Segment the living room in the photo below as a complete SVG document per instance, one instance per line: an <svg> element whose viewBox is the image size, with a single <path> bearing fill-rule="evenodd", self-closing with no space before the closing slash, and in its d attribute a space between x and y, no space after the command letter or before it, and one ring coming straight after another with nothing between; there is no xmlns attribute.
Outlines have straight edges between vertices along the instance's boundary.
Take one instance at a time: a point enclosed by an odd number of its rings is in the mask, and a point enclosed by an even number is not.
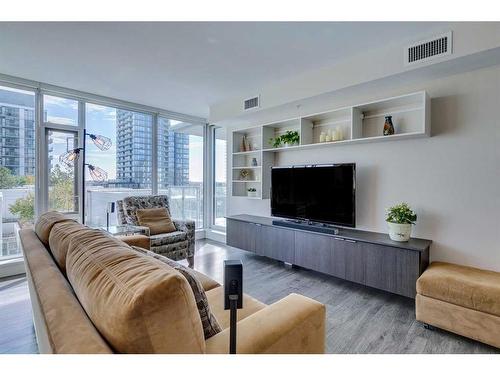
<svg viewBox="0 0 500 375"><path fill-rule="evenodd" d="M34 365L38 354L170 354L182 364L184 354L289 354L306 366L339 362L348 370L351 366L341 354L439 354L437 366L449 366L448 354L487 354L465 357L477 366L484 366L500 352L499 152L500 130L495 112L500 102L500 23L488 13L409 19L396 11L388 20L370 6L364 18L325 19L321 14L288 15L288 19L245 18L227 8L223 22L219 16L180 14L172 19L149 19L145 3L135 19L104 7L104 18L74 18L69 10L57 8L58 22L41 14L0 20L0 355L16 364L15 354L26 354L26 366ZM359 356L368 370L378 357ZM399 356L406 365L423 357ZM98 367L100 356L89 356ZM203 367L203 355L193 361Z"/></svg>

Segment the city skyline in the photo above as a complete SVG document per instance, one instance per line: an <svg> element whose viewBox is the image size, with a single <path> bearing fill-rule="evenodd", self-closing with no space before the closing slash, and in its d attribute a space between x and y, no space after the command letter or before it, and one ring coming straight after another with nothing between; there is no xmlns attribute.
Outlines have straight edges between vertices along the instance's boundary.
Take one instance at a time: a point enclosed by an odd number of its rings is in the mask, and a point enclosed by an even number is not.
<svg viewBox="0 0 500 375"><path fill-rule="evenodd" d="M93 132L104 135L112 140L112 147L106 151L97 150L89 140L86 157L88 163L98 165L108 173L108 181L116 181L117 173L117 109L90 103L86 103L86 128L88 132ZM74 126L76 131L78 105L77 101L69 99L44 95L44 114L46 121L56 123ZM0 89L0 107L19 107L26 108L30 114L30 123L33 123L31 138L34 142L34 93L8 88L4 90ZM189 142L189 157L188 182L203 182L203 136L188 134ZM29 155L31 169L27 171L10 168L15 175L34 175L35 156L34 151L34 144L29 143ZM66 151L66 139L53 138L53 154L58 155ZM221 182L226 181L226 169L224 164L224 168L216 168L216 181ZM225 157L226 153L226 147L225 142L216 142L216 154ZM0 166L7 164L2 154ZM86 180L91 180L87 171ZM175 134L184 134L179 131ZM171 122L175 124L176 120Z"/></svg>

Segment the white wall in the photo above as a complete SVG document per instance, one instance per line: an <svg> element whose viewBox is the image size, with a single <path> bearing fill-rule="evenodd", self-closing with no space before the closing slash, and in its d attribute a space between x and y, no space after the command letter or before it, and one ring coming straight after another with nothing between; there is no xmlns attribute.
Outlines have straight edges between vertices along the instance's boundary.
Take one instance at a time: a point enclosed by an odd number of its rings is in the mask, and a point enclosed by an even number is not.
<svg viewBox="0 0 500 375"><path fill-rule="evenodd" d="M213 123L219 123L226 119L238 116L246 116L243 110L243 100L255 94L260 94L260 107L267 109L317 95L351 87L371 81L390 78L399 75L403 75L405 80L413 79L418 81L424 76L450 74L454 72L464 71L472 66L494 64L498 59L500 43L500 22L458 22L450 24L442 31L432 30L431 34L415 36L415 39L404 43L382 45L363 51L353 56L348 56L334 65L328 65L321 69L305 72L282 82L271 82L256 92L247 93L238 97L233 97L211 105L209 120ZM449 30L453 30L453 54L425 63L410 66L404 65L404 53L408 44L434 36Z"/></svg>
<svg viewBox="0 0 500 375"><path fill-rule="evenodd" d="M342 93L325 94L308 101L298 109L287 108L282 111L269 111L267 118L264 112L259 113L259 121L267 122L290 117L422 90L426 90L432 98L432 138L342 146L276 153L276 165L285 165L309 163L352 162L357 163L357 228L387 232L384 220L385 208L400 201L407 201L417 210L418 220L413 236L432 239L431 259L447 261L500 271L500 65L427 82L405 84L404 80L388 83L383 81L354 88ZM228 215L243 213L270 216L270 200L260 201L231 196L229 186L227 211ZM230 171L232 146L228 140L228 171ZM248 119L242 126L257 125Z"/></svg>

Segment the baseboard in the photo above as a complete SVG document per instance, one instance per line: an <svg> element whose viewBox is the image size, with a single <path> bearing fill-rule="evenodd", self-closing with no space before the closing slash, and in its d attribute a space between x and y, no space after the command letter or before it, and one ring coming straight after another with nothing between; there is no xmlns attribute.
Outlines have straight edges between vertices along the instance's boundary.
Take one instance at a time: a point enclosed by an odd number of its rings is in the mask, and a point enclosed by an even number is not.
<svg viewBox="0 0 500 375"><path fill-rule="evenodd" d="M225 244L226 242L226 233L224 232L211 229L207 229L205 232L205 238L215 241L220 242Z"/></svg>

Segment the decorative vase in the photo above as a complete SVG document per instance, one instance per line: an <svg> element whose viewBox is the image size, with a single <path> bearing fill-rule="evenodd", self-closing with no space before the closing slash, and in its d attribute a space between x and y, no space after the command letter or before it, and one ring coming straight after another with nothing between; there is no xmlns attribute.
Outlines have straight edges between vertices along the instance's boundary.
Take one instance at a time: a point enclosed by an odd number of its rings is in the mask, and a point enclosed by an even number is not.
<svg viewBox="0 0 500 375"><path fill-rule="evenodd" d="M394 128L392 121L392 116L386 116L385 118L385 122L383 130L383 136L392 135L395 133Z"/></svg>
<svg viewBox="0 0 500 375"><path fill-rule="evenodd" d="M389 235L392 241L405 242L409 241L411 233L412 228L412 224L402 224L387 222L389 230Z"/></svg>
<svg viewBox="0 0 500 375"><path fill-rule="evenodd" d="M240 148L240 152L244 152L247 151L246 148L245 136L243 136L241 140Z"/></svg>
<svg viewBox="0 0 500 375"><path fill-rule="evenodd" d="M326 136L325 132L321 132L320 135L319 141L322 143L326 141Z"/></svg>
<svg viewBox="0 0 500 375"><path fill-rule="evenodd" d="M337 141L341 141L343 139L342 128L339 126L337 126L335 131L336 135L336 139Z"/></svg>
<svg viewBox="0 0 500 375"><path fill-rule="evenodd" d="M252 166L258 166L257 158L252 158Z"/></svg>
<svg viewBox="0 0 500 375"><path fill-rule="evenodd" d="M249 140L248 139L246 135L245 134L244 139L245 151L252 151Z"/></svg>

